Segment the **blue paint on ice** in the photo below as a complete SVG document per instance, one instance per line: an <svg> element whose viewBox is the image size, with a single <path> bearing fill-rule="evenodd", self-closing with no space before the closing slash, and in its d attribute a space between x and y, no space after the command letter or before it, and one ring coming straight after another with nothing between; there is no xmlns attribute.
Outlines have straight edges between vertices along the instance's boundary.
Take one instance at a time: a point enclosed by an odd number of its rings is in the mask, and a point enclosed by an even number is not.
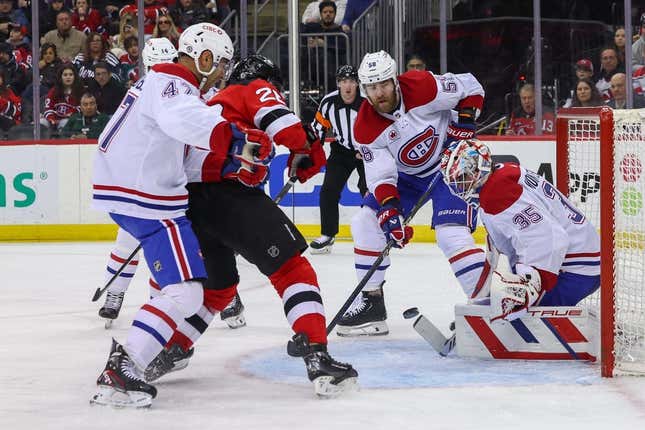
<svg viewBox="0 0 645 430"><path fill-rule="evenodd" d="M329 349L335 359L352 363L359 373L359 384L365 388L411 388L434 387L491 386L512 386L546 384L597 384L601 382L599 367L590 363L566 361L555 362L539 361L463 359L453 354L445 358L441 357L422 340L357 339L353 340L332 342ZM245 357L240 364L241 370L254 376L274 381L295 384L307 384L306 371L302 359L286 356L286 348L282 346Z"/></svg>

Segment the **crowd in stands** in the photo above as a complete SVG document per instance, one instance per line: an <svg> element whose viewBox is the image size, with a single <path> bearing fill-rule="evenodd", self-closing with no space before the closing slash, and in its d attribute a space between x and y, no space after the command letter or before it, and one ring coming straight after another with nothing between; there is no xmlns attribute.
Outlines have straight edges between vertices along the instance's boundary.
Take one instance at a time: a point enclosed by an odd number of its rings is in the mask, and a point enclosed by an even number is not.
<svg viewBox="0 0 645 430"><path fill-rule="evenodd" d="M33 124L40 123L46 136L76 138L84 137L96 138L109 118L116 110L125 92L141 76L138 67L139 53L137 16L138 12L135 0L39 0L39 35L40 49L37 58L40 75L39 88L41 118L33 119L32 49L31 2L27 0L0 0L0 138L7 138L7 130L23 128L33 130ZM220 23L231 11L230 0L144 0L144 37L167 37L176 47L182 29L198 22Z"/></svg>

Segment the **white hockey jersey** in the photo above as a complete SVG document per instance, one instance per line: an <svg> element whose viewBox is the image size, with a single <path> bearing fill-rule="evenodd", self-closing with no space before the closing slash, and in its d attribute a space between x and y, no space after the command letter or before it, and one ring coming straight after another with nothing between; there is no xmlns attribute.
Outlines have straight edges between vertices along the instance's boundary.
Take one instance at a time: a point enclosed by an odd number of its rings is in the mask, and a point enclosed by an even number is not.
<svg viewBox="0 0 645 430"><path fill-rule="evenodd" d="M600 275L600 238L595 228L578 209L551 184L540 176L513 163L498 164L480 191L480 211L481 219L492 241L502 254L507 256L512 267L518 263L532 266L540 272L543 287L548 290L554 286L560 271L590 276Z"/></svg>
<svg viewBox="0 0 645 430"><path fill-rule="evenodd" d="M363 102L354 125L354 136L364 160L367 184L370 191L376 195L375 188L382 184L388 184L396 186L399 172L421 177L426 177L438 171L446 137L446 131L451 121L457 118L452 109L471 107L481 110L483 104L484 90L472 74L452 74L436 75L423 71L410 71L398 76L401 96L400 106L391 114L378 113L367 100Z"/></svg>
<svg viewBox="0 0 645 430"><path fill-rule="evenodd" d="M147 75L128 91L121 104L99 137L99 147L94 159L93 184L93 205L95 209L147 219L164 219L182 216L187 208L188 196L185 186L187 182L184 166L185 145L214 150L217 144L229 147L230 129L228 124L221 115L221 108L207 106L200 97L197 80L189 70L178 64L158 64Z"/></svg>

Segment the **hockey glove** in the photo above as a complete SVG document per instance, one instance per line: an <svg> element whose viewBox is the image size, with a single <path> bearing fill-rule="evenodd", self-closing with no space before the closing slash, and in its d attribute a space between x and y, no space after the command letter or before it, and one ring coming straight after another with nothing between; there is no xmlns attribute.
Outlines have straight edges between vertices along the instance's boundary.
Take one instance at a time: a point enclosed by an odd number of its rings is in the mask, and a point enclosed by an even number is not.
<svg viewBox="0 0 645 430"><path fill-rule="evenodd" d="M457 141L471 139L475 137L476 126L475 122L477 115L477 110L473 108L461 108L458 113L458 121L450 124L447 130L446 141L446 148L452 143Z"/></svg>
<svg viewBox="0 0 645 430"><path fill-rule="evenodd" d="M228 157L222 169L222 177L226 179L233 179L238 181L244 185L250 187L255 187L260 185L266 181L268 174L268 165L273 157L274 153L273 146L268 136L260 130L254 129L248 129L231 123L232 137Z"/></svg>
<svg viewBox="0 0 645 430"><path fill-rule="evenodd" d="M312 143L310 148L296 151L292 150L288 159L287 163L289 171L289 177L297 176L300 183L304 183L305 182L319 172L326 164L326 157L321 143L318 139Z"/></svg>
<svg viewBox="0 0 645 430"><path fill-rule="evenodd" d="M379 224L385 235L387 242L391 239L395 241L394 247L403 248L413 236L413 228L409 226L404 226L404 219L400 209L400 204L398 199L390 199L385 203L377 213L377 217Z"/></svg>
<svg viewBox="0 0 645 430"><path fill-rule="evenodd" d="M500 319L511 321L521 317L526 314L529 307L538 303L544 293L541 284L541 278L539 272L532 267L521 264L517 264L516 269L520 274L509 274L503 275L496 271L493 274L493 279L491 285L491 308L490 321L493 322Z"/></svg>

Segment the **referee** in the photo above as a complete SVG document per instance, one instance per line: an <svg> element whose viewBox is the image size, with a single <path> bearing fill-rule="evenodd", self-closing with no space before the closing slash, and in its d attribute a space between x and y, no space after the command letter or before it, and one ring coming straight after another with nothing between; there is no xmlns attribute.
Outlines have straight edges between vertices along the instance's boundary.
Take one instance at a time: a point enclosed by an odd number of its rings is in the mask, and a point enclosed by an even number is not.
<svg viewBox="0 0 645 430"><path fill-rule="evenodd" d="M322 254L330 252L339 228L339 212L338 205L342 190L353 170L357 169L359 176L358 187L362 196L367 192L363 162L355 147L353 132L353 126L364 98L358 94L358 77L357 70L349 65L343 65L336 71L336 78L338 89L325 96L321 102L312 125L323 142L326 134L331 131L334 139L331 145L331 152L327 161L325 177L320 194L321 236L310 243L311 254Z"/></svg>

